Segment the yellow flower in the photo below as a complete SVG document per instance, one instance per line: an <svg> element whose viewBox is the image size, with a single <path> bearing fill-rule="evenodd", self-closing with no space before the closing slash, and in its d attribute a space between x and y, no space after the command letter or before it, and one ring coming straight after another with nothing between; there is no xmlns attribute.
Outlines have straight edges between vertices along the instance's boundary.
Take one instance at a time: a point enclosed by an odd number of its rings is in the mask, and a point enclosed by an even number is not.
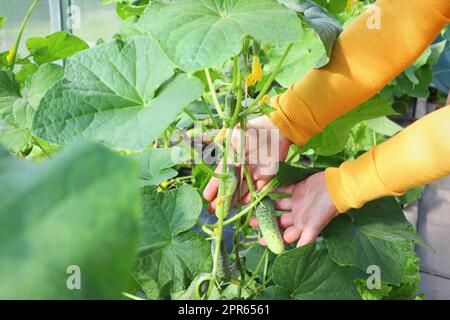
<svg viewBox="0 0 450 320"><path fill-rule="evenodd" d="M167 181L165 181L161 183L161 187L166 188L168 187L170 183L168 182L170 181L165 180Z"/></svg>
<svg viewBox="0 0 450 320"><path fill-rule="evenodd" d="M264 104L268 103L270 99L269 95L264 95L260 102L261 105Z"/></svg>
<svg viewBox="0 0 450 320"><path fill-rule="evenodd" d="M14 57L15 53L16 49L15 51L15 46L13 45L10 49L10 50L7 56L6 57L8 63L9 65L12 61Z"/></svg>
<svg viewBox="0 0 450 320"><path fill-rule="evenodd" d="M253 58L252 69L252 74L255 80L257 81L261 81L262 79L262 67L258 56L254 56Z"/></svg>
<svg viewBox="0 0 450 320"><path fill-rule="evenodd" d="M245 81L246 86L249 87L254 86L256 83L257 82L256 79L255 79L253 74L248 74Z"/></svg>

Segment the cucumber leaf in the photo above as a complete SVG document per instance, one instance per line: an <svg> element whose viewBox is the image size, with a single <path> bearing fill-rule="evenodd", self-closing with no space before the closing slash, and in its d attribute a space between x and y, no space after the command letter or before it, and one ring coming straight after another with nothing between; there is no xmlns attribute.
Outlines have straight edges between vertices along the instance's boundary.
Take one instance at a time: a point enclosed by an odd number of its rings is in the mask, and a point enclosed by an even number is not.
<svg viewBox="0 0 450 320"><path fill-rule="evenodd" d="M194 225L202 209L202 200L196 190L189 186L184 186L172 191L158 193L155 187L148 186L144 188L144 209L142 218L143 226L137 265L133 273L136 280L150 299L159 299L171 293L176 293L187 289L192 280L200 273L210 271L212 261L209 243L201 236L190 230Z"/></svg>
<svg viewBox="0 0 450 320"><path fill-rule="evenodd" d="M139 150L152 143L167 126L171 124L182 109L200 96L204 87L199 79L182 74L174 75L173 67L155 42L147 37L136 37L126 41L116 40L82 52L68 60L64 79L51 88L41 102L33 122L33 131L37 136L55 143L66 144L79 139L91 139L119 148Z"/></svg>
<svg viewBox="0 0 450 320"><path fill-rule="evenodd" d="M324 46L314 31L310 28L305 28L302 37L299 41L295 42L287 56L286 59L276 77L276 81L285 88L286 88L297 81L310 70L318 65L318 63L326 53ZM269 51L270 59L269 65L272 70L278 65L287 47L274 47Z"/></svg>
<svg viewBox="0 0 450 320"><path fill-rule="evenodd" d="M0 118L4 119L9 125L15 128L26 129L30 129L32 124L33 117L38 106L42 98L51 87L63 77L63 67L53 64L44 64L39 67L37 71L28 77L22 89L12 73L8 71L0 71Z"/></svg>
<svg viewBox="0 0 450 320"><path fill-rule="evenodd" d="M188 72L193 72L210 67L219 67L227 60L240 52L243 38L249 36L264 44L282 45L294 42L300 38L302 30L300 21L295 14L273 0L176 0L168 2L159 2L151 4L144 13L138 23L138 28L150 34L155 38L172 61L180 68Z"/></svg>
<svg viewBox="0 0 450 320"><path fill-rule="evenodd" d="M375 96L354 109L341 116L325 127L323 131L313 136L307 144L303 148L304 152L312 148L317 154L324 156L328 156L336 154L343 150L350 137L350 132L352 128L362 121L372 119L384 116L395 115L396 112L387 100L380 96Z"/></svg>
<svg viewBox="0 0 450 320"><path fill-rule="evenodd" d="M134 162L126 159L100 146L89 144L74 146L44 163L35 164L12 158L2 153L0 157L0 250L0 299L118 299L130 280L128 273L132 266L136 254L139 206L138 169ZM81 289L68 290L67 283L69 277L68 266L79 266Z"/></svg>
<svg viewBox="0 0 450 320"><path fill-rule="evenodd" d="M310 176L315 174L324 170L324 168L312 168L308 167L308 168L294 166L283 162L279 164L279 168L276 177L278 182L280 186L285 186L294 183L302 181Z"/></svg>
<svg viewBox="0 0 450 320"><path fill-rule="evenodd" d="M326 248L321 248L314 242L305 246L285 252L276 258L273 268L273 278L275 283L294 299L307 300L351 300L360 298L348 268L339 266L330 257Z"/></svg>
<svg viewBox="0 0 450 320"><path fill-rule="evenodd" d="M341 215L334 219L323 231L322 235L327 241L327 246L333 260L340 265L356 267L364 271L371 265L376 265L381 269L381 279L391 284L400 284L407 260L406 251L411 250L404 244L412 240L423 245L427 245L413 229L411 225L406 219L401 208L394 198L384 198L366 204L363 208L351 210L346 214Z"/></svg>
<svg viewBox="0 0 450 320"><path fill-rule="evenodd" d="M133 155L132 157L137 159L141 164L141 181L142 185L152 185L156 186L169 179L176 177L179 173L175 170L171 168L178 164L181 164L183 159L182 154L184 149L179 147L171 147L173 148L161 149L151 149L139 154Z"/></svg>
<svg viewBox="0 0 450 320"><path fill-rule="evenodd" d="M325 49L325 54L322 55L321 59L317 62L316 67L320 68L328 64L335 43L343 29L339 21L320 6L313 1L307 0L278 0L288 7L302 14L305 20L317 34L321 40Z"/></svg>
<svg viewBox="0 0 450 320"><path fill-rule="evenodd" d="M28 49L33 56L34 61L38 64L49 63L68 58L81 51L89 48L89 46L86 42L75 36L63 31L60 31L52 34L46 37L35 37L27 39L26 45Z"/></svg>

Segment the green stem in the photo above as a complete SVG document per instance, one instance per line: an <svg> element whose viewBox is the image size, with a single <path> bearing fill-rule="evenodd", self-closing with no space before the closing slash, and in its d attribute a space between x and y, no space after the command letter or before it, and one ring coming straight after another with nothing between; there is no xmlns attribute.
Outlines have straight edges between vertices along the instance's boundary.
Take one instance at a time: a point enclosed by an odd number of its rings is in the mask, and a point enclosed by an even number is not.
<svg viewBox="0 0 450 320"><path fill-rule="evenodd" d="M185 108L183 111L195 122L200 120L198 119L197 118L192 112L191 112Z"/></svg>
<svg viewBox="0 0 450 320"><path fill-rule="evenodd" d="M250 282L256 278L257 277L260 270L266 258L267 255L268 257L268 249L266 248L262 256L261 256L259 261L253 273L252 274L251 280L248 282Z"/></svg>
<svg viewBox="0 0 450 320"><path fill-rule="evenodd" d="M221 107L218 100L217 96L216 91L213 84L210 73L208 68L206 68L205 71L205 73L207 80L211 96L213 100L214 105L218 113L221 118L224 118L224 115Z"/></svg>
<svg viewBox="0 0 450 320"><path fill-rule="evenodd" d="M35 144L40 148L47 157L51 159L51 156L50 155L42 146L34 136L32 136L32 139Z"/></svg>
<svg viewBox="0 0 450 320"><path fill-rule="evenodd" d="M277 75L284 63L293 45L294 44L290 44L286 49L281 59L273 71L260 92L257 97L249 108L244 111L244 114L248 115L258 110L259 108L259 104L262 98L264 97L271 86Z"/></svg>
<svg viewBox="0 0 450 320"><path fill-rule="evenodd" d="M297 149L286 162L290 164L292 163L292 162L295 158L295 157L301 153L301 149L299 146Z"/></svg>
<svg viewBox="0 0 450 320"><path fill-rule="evenodd" d="M269 261L269 255L267 254L265 258L265 261L263 273L263 277L262 282L264 283L266 280L268 271Z"/></svg>
<svg viewBox="0 0 450 320"><path fill-rule="evenodd" d="M205 107L206 110L211 120L214 127L219 130L220 128L220 127L213 115L204 97L202 96L201 98Z"/></svg>
<svg viewBox="0 0 450 320"><path fill-rule="evenodd" d="M10 70L13 70L15 66L17 57L17 53L19 49L20 44L23 33L28 21L40 0L34 0L27 13L25 17L19 30L14 49L14 52L10 67Z"/></svg>
<svg viewBox="0 0 450 320"><path fill-rule="evenodd" d="M264 197L273 189L278 185L278 181L274 178L258 193L256 199L244 209L237 214L231 218L223 222L223 226L229 225L230 224L238 220L252 210L255 206L261 202ZM212 225L205 225L209 228L216 228L218 227L217 223Z"/></svg>
<svg viewBox="0 0 450 320"><path fill-rule="evenodd" d="M225 207L223 202L218 204L216 208L216 215L218 218L217 226L214 227L216 236L216 247L214 252L215 254L213 258L213 268L211 273L212 279L216 279L218 270L221 251L221 245L223 236L224 218L228 215L229 207ZM228 154L231 147L232 130L229 130L226 138L225 145L225 149L222 168L222 173L225 177L221 178L219 188L219 199L223 199L225 195L226 189L226 184L228 176ZM211 280L205 297L208 299L214 287L214 281ZM206 225L207 229L209 227Z"/></svg>

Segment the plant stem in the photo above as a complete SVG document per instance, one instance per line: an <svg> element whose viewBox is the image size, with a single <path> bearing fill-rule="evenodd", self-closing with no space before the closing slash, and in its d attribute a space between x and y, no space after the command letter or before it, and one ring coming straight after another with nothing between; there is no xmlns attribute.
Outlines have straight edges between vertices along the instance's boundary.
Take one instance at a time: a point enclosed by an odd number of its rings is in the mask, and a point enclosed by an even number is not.
<svg viewBox="0 0 450 320"><path fill-rule="evenodd" d="M295 157L301 153L301 148L297 147L297 149L286 162L290 164L291 164L291 163L295 158Z"/></svg>
<svg viewBox="0 0 450 320"><path fill-rule="evenodd" d="M49 159L51 159L51 156L50 155L42 146L34 136L32 136L32 139L34 143L38 146Z"/></svg>
<svg viewBox="0 0 450 320"><path fill-rule="evenodd" d="M268 257L268 249L266 248L264 252L260 258L260 259L253 273L252 274L251 280L248 282L252 282L250 281L255 280L258 275L259 272L266 258L267 255Z"/></svg>
<svg viewBox="0 0 450 320"><path fill-rule="evenodd" d="M220 126L219 126L210 109L204 97L202 96L201 98L205 107L206 110L211 120L213 125L216 129L220 130Z"/></svg>
<svg viewBox="0 0 450 320"><path fill-rule="evenodd" d="M264 283L266 281L268 269L269 263L269 255L267 254L265 258L265 261L263 273L263 277L262 282Z"/></svg>
<svg viewBox="0 0 450 320"><path fill-rule="evenodd" d="M257 97L249 108L244 111L246 115L250 114L258 110L259 108L259 104L261 100L266 94L268 90L271 86L277 75L279 71L283 65L293 45L294 44L290 44L286 49L281 59L274 70L273 71L263 87L263 88Z"/></svg>
<svg viewBox="0 0 450 320"><path fill-rule="evenodd" d="M206 68L205 71L205 73L207 80L211 96L212 96L213 102L218 113L221 118L224 118L224 115L221 107L218 100L217 96L216 91L213 84L210 73L208 68Z"/></svg>
<svg viewBox="0 0 450 320"><path fill-rule="evenodd" d="M194 122L198 121L197 117L191 112L186 108L183 110Z"/></svg>
<svg viewBox="0 0 450 320"><path fill-rule="evenodd" d="M16 41L14 49L14 52L10 67L10 70L13 70L15 66L17 57L17 53L19 49L20 44L23 33L28 21L40 0L34 0L32 4L28 10L27 14L26 14L19 31Z"/></svg>
<svg viewBox="0 0 450 320"><path fill-rule="evenodd" d="M229 225L230 224L238 220L243 216L252 210L268 193L278 185L278 181L274 178L258 193L255 200L244 209L240 212L231 218L223 222L223 226ZM218 227L217 223L212 225L206 225L209 229L216 228Z"/></svg>
<svg viewBox="0 0 450 320"><path fill-rule="evenodd" d="M217 227L215 227L216 241L216 247L214 252L213 263L213 268L211 273L212 277L205 297L208 299L211 293L214 286L214 279L216 279L219 263L221 251L221 246L223 234L223 227L224 217L228 214L229 208L224 207L224 201L216 206L216 215L218 218ZM223 161L222 171L222 175L226 176L220 180L219 191L219 199L223 199L225 195L226 188L226 184L228 169L227 162L228 164L228 152L231 146L232 130L229 130L225 143L225 149Z"/></svg>
<svg viewBox="0 0 450 320"><path fill-rule="evenodd" d="M249 171L247 163L243 165L243 170L246 177L247 182L251 196L251 203L256 198L257 194L253 183L252 178Z"/></svg>

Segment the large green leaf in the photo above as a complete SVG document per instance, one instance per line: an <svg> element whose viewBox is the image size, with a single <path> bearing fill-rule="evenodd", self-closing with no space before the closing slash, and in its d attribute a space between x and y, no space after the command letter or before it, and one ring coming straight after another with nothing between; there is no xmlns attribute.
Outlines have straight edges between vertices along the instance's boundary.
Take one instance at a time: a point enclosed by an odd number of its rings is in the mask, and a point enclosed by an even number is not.
<svg viewBox="0 0 450 320"><path fill-rule="evenodd" d="M350 210L347 214L341 215L332 221L323 231L323 236L327 241L328 249L332 258L340 265L357 267L364 271L370 266L374 265L380 267L382 279L391 284L398 284L401 280L406 262L405 241L412 240L424 244L405 217L401 208L394 198L385 198L368 203L361 209Z"/></svg>
<svg viewBox="0 0 450 320"><path fill-rule="evenodd" d="M193 72L207 67L220 66L228 59L240 52L243 38L248 35L260 42L276 45L281 45L293 42L299 39L301 35L301 23L295 14L273 0L174 0L176 1L154 3L148 8L138 23L139 28L155 37L172 61L183 70Z"/></svg>
<svg viewBox="0 0 450 320"><path fill-rule="evenodd" d="M276 81L284 87L286 88L297 81L310 70L315 67L316 67L319 61L326 53L323 44L315 33L311 28L304 28L305 31L301 39L294 44L276 77ZM270 50L270 66L272 70L278 65L286 49L285 47L275 47Z"/></svg>
<svg viewBox="0 0 450 320"><path fill-rule="evenodd" d="M24 129L20 129L12 127L2 120L0 118L0 145L4 147L8 150L13 153L17 153L21 151L30 147L31 137L28 130Z"/></svg>
<svg viewBox="0 0 450 320"><path fill-rule="evenodd" d="M139 154L133 155L134 158L138 159L141 165L141 177L142 185L154 185L156 186L167 180L177 176L178 172L171 167L182 163L183 157L183 148L177 147L171 147L173 148L159 149L151 149Z"/></svg>
<svg viewBox="0 0 450 320"><path fill-rule="evenodd" d="M84 51L68 60L65 77L49 91L42 101L34 119L33 128L35 134L50 141L62 144L85 138L103 142L117 148L142 149L154 140L175 118L182 109L202 94L204 86L199 79L181 74L175 75L171 64L155 42L147 37L137 37L124 42L118 40Z"/></svg>
<svg viewBox="0 0 450 320"><path fill-rule="evenodd" d="M4 119L8 124L15 128L26 129L30 129L34 114L42 98L53 85L63 77L63 67L53 64L44 64L26 80L24 86L21 91L19 84L15 80L13 74L7 71L0 71L0 118Z"/></svg>
<svg viewBox="0 0 450 320"><path fill-rule="evenodd" d="M299 182L315 174L324 170L324 168L310 167L307 168L290 165L284 162L279 164L279 168L276 175L277 180L280 186L285 186L294 183Z"/></svg>
<svg viewBox="0 0 450 320"><path fill-rule="evenodd" d="M211 265L211 256L209 243L201 236L189 230L195 223L202 210L202 201L196 190L189 186L184 186L169 192L158 193L155 188L146 186L144 190L144 196L143 229L140 246L138 262L134 272L135 278L150 299L157 299L171 293L175 293L185 290L196 276L201 273L210 271Z"/></svg>
<svg viewBox="0 0 450 320"><path fill-rule="evenodd" d="M119 298L121 292L127 286L137 244L138 220L140 198L138 186L138 169L136 164L102 147L90 144L74 147L46 162L37 165L5 156L0 157L0 299L90 299ZM81 289L69 290L66 284L70 274L66 273L69 266L79 266L81 278Z"/></svg>
<svg viewBox="0 0 450 320"><path fill-rule="evenodd" d="M20 97L20 88L19 84L15 81L13 73L8 71L0 71L0 118L11 124L11 120L10 118L12 111L13 105Z"/></svg>
<svg viewBox="0 0 450 320"><path fill-rule="evenodd" d="M330 13L334 14L338 14L342 12L346 9L347 5L349 2L349 0L315 0L315 2L329 11Z"/></svg>
<svg viewBox="0 0 450 320"><path fill-rule="evenodd" d="M46 37L39 37L29 38L26 44L28 49L33 56L34 61L39 64L48 63L67 58L85 49L90 48L88 44L79 38L66 32L61 31L52 34Z"/></svg>
<svg viewBox="0 0 450 320"><path fill-rule="evenodd" d="M257 300L291 300L292 298L286 290L277 286L272 286L266 288L257 295L254 299Z"/></svg>
<svg viewBox="0 0 450 320"><path fill-rule="evenodd" d="M322 132L312 137L310 141L303 147L303 150L313 149L318 155L329 156L338 153L343 150L349 139L351 129L357 124L362 121L390 115L395 115L396 113L389 102L381 96L376 96L338 118L328 125L325 128Z"/></svg>
<svg viewBox="0 0 450 320"><path fill-rule="evenodd" d="M392 136L403 130L403 127L402 127L388 118L386 117L382 117L380 118L372 119L367 121L367 126L371 129L380 134L387 136Z"/></svg>
<svg viewBox="0 0 450 320"><path fill-rule="evenodd" d="M321 40L325 49L325 54L323 54L320 60L315 62L317 67L322 67L328 63L335 43L343 29L338 20L313 1L307 0L278 0L288 7L302 14L304 18L317 34Z"/></svg>
<svg viewBox="0 0 450 320"><path fill-rule="evenodd" d="M430 46L425 51L406 71L401 74L392 82L403 94L419 98L425 98L429 96L429 86L433 79L433 67L438 61L444 49L445 49L446 41L441 41Z"/></svg>
<svg viewBox="0 0 450 320"><path fill-rule="evenodd" d="M352 299L359 299L359 295L356 289L356 286L351 277L348 268L339 266L330 258L326 249L318 247L314 242L303 247L288 251L277 257L273 267L273 278L278 287L283 289L294 299L322 300L333 299L341 300Z"/></svg>

